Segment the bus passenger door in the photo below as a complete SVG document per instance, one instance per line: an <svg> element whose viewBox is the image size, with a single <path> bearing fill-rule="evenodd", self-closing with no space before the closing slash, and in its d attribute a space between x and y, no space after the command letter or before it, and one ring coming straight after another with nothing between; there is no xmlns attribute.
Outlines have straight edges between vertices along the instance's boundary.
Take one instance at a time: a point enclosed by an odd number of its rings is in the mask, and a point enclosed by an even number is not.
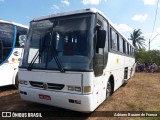
<svg viewBox="0 0 160 120"><path fill-rule="evenodd" d="M95 82L94 80L95 87L95 91L96 89L95 93L97 97L97 104L100 104L105 98L105 90L103 90L105 82L104 84L104 78L103 73L105 66L104 56L105 52L104 51L106 40L106 30L104 30L103 24L102 20L99 20L98 18L97 22L95 38L96 38L95 41L95 51L94 62L94 66Z"/></svg>
<svg viewBox="0 0 160 120"><path fill-rule="evenodd" d="M104 59L104 51L106 39L106 29L105 31L102 24L103 23L99 21L101 20L97 20L98 22L96 28L95 41L94 39L95 43L95 48L94 63L94 73L96 77L99 76L103 75L103 70L105 65L103 64L105 64Z"/></svg>
<svg viewBox="0 0 160 120"><path fill-rule="evenodd" d="M98 76L94 78L94 93L93 91L94 97L94 103L98 105L103 101L103 93L102 88L103 84L102 86L104 79L104 77L102 76ZM105 91L104 90L104 92L105 92ZM104 96L104 98L105 98L105 97Z"/></svg>

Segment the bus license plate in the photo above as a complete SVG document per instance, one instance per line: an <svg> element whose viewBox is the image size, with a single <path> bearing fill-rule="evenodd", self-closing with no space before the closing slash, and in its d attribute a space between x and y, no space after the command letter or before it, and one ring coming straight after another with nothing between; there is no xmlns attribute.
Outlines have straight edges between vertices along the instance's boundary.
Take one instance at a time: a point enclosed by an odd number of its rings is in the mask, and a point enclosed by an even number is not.
<svg viewBox="0 0 160 120"><path fill-rule="evenodd" d="M39 94L39 97L40 99L51 100L51 97L47 95Z"/></svg>

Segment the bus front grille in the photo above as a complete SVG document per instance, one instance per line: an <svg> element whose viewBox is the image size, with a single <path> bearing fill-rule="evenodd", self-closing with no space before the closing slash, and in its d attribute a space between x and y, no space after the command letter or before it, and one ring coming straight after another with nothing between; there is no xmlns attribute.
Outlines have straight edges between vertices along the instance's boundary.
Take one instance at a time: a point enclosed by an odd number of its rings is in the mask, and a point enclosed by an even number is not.
<svg viewBox="0 0 160 120"><path fill-rule="evenodd" d="M60 84L50 83L40 82L30 81L28 82L32 85L31 86L38 88L49 89L58 90L62 90L64 88L64 84Z"/></svg>

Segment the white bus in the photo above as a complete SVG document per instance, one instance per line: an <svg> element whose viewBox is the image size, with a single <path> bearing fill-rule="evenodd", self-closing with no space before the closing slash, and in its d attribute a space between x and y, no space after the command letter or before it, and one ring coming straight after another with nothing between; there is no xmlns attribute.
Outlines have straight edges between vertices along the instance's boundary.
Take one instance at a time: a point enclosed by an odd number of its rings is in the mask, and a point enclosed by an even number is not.
<svg viewBox="0 0 160 120"><path fill-rule="evenodd" d="M23 45L24 47L24 42L27 32L28 28L25 26L21 25L17 23L1 20L0 21L0 86L3 86L15 84L16 86L18 85L17 82L16 78L18 70L18 66L22 56L21 56Z"/></svg>
<svg viewBox="0 0 160 120"><path fill-rule="evenodd" d="M134 47L115 29L104 15L99 11L95 9L85 9L81 10L55 14L38 18L33 19L30 23L30 27L26 43L23 57L22 64L19 68L18 76L19 80L19 92L22 100L31 101L39 103L46 104L63 108L78 111L85 112L89 112L93 111L116 90L126 81L133 76L134 72L135 57L134 56Z"/></svg>

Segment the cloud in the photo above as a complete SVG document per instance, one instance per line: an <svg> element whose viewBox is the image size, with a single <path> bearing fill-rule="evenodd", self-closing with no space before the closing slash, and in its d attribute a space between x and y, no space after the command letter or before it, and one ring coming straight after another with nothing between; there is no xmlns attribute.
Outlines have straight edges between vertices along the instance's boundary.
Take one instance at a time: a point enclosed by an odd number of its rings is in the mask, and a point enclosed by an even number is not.
<svg viewBox="0 0 160 120"><path fill-rule="evenodd" d="M121 32L132 32L133 30L134 29L125 24L113 24L116 29Z"/></svg>
<svg viewBox="0 0 160 120"><path fill-rule="evenodd" d="M54 5L50 8L54 10L59 10L60 9L58 5Z"/></svg>
<svg viewBox="0 0 160 120"><path fill-rule="evenodd" d="M85 5L90 4L97 5L102 1L100 0L82 0L82 3ZM106 0L105 1L106 3Z"/></svg>
<svg viewBox="0 0 160 120"><path fill-rule="evenodd" d="M61 0L61 3L66 5L67 6L71 5L69 4L71 3L67 0Z"/></svg>
<svg viewBox="0 0 160 120"><path fill-rule="evenodd" d="M4 2L6 0L0 0L0 2Z"/></svg>
<svg viewBox="0 0 160 120"><path fill-rule="evenodd" d="M136 14L138 15L134 15L132 18L132 20L137 21L141 21L141 22L146 20L148 18L148 14L143 14L145 15Z"/></svg>
<svg viewBox="0 0 160 120"><path fill-rule="evenodd" d="M158 0L144 0L144 5L155 5L157 1Z"/></svg>
<svg viewBox="0 0 160 120"><path fill-rule="evenodd" d="M27 16L24 18L31 19L31 17L29 16Z"/></svg>

